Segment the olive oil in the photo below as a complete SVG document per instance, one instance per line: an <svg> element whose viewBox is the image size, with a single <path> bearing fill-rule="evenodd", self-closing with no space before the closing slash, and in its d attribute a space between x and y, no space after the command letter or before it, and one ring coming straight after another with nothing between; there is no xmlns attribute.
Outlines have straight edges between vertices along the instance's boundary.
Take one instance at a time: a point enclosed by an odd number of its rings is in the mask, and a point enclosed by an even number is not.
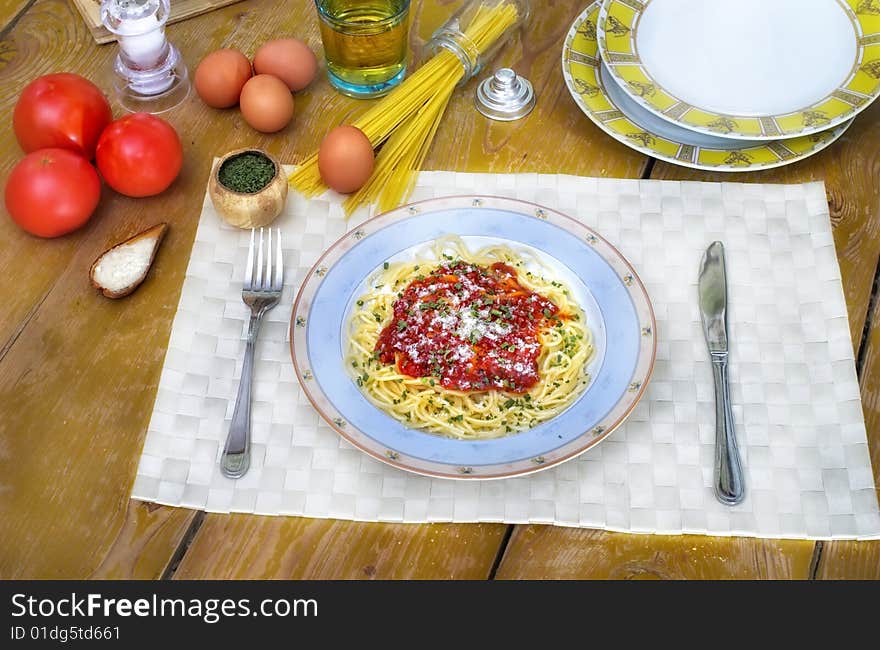
<svg viewBox="0 0 880 650"><path fill-rule="evenodd" d="M407 63L408 42L409 0L317 0L320 19L320 27L330 81L343 93L354 96L376 96L386 93L404 77Z"/></svg>

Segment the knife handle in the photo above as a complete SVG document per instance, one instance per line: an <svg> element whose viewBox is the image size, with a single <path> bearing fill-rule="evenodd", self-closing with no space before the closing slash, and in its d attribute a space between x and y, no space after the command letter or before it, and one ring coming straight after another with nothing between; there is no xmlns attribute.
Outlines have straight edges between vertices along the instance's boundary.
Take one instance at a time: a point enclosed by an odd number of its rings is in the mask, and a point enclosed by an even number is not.
<svg viewBox="0 0 880 650"><path fill-rule="evenodd" d="M718 500L727 505L739 504L745 496L745 485L740 457L737 445L729 389L727 355L712 354L712 363L715 393L716 419L715 476L715 492Z"/></svg>

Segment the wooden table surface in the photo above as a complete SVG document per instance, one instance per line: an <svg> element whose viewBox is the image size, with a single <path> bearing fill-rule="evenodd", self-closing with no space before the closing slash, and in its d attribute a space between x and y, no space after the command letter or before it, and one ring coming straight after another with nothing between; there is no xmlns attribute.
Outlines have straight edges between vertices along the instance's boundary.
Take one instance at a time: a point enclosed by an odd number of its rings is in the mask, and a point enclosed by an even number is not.
<svg viewBox="0 0 880 650"><path fill-rule="evenodd" d="M693 536L649 536L535 525L467 524L413 525L208 514L129 500L213 156L240 146L259 146L294 164L312 150L329 127L344 121L359 104L331 90L322 71L308 90L296 97L296 120L278 135L260 135L245 124L236 109L220 111L206 107L194 94L168 117L184 139L185 165L173 187L154 199L129 199L105 188L100 207L85 229L59 239L43 240L26 235L4 213L0 218L0 560L0 578L775 578L880 578L880 542L822 542ZM809 160L776 170L734 176L689 170L650 159L610 139L581 114L564 87L559 61L564 34L587 0L542 1L527 32L506 47L496 64L510 65L533 82L540 101L529 118L509 124L490 123L472 109L473 81L454 96L424 168L467 171L552 172L608 177L760 182L825 181L845 290L875 474L880 466L880 313L874 308L880 245L880 103L865 111L839 142ZM65 0L0 0L0 175L4 180L21 155L10 125L18 92L32 79L48 72L71 71L88 77L111 95L110 68L117 46L97 46L71 3ZM167 32L191 67L215 47L238 47L250 56L265 39L294 34L322 51L311 0L247 0L170 27ZM86 275L92 260L110 245L161 219L172 225L149 281L124 301L107 301L91 288ZM411 44L415 51L459 2L447 0L414 1Z"/></svg>

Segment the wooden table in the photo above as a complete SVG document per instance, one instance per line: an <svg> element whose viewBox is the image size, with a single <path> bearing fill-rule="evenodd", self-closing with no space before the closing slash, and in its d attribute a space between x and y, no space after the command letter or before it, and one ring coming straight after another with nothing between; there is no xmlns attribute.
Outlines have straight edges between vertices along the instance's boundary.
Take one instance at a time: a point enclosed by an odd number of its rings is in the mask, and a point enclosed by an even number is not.
<svg viewBox="0 0 880 650"><path fill-rule="evenodd" d="M345 121L358 103L332 91L323 75L296 99L296 121L278 135L258 135L243 122L237 110L219 111L206 107L195 95L168 116L184 139L185 163L179 180L161 196L136 201L106 189L97 213L82 231L51 241L28 236L4 215L0 221L0 511L0 578L795 578L880 578L880 543L787 541L693 536L643 536L535 525L465 524L400 525L242 515L215 515L129 500L213 156L241 146L260 146L291 163L313 150L329 126ZM825 181L847 301L875 473L880 466L880 312L875 310L880 238L880 103L865 111L842 139L812 159L777 170L733 176L694 171L649 159L606 136L581 114L564 87L559 62L564 35L586 0L558 0L538 10L527 33L503 50L502 60L532 81L540 101L530 118L510 124L490 123L472 109L473 80L451 103L427 161L426 169L511 172L557 172L590 176L760 182ZM96 46L74 7L64 0L0 0L0 143L4 152L0 172L4 180L21 154L11 128L12 107L23 85L40 74L66 70L85 75L110 92L109 70L116 46ZM313 5L309 0L248 0L169 27L169 35L191 67L215 47L234 46L250 55L266 39L292 33L321 51ZM162 219L172 226L150 281L121 302L104 299L90 287L86 276L92 260L110 245ZM458 2L427 0L413 4L412 46L417 49Z"/></svg>

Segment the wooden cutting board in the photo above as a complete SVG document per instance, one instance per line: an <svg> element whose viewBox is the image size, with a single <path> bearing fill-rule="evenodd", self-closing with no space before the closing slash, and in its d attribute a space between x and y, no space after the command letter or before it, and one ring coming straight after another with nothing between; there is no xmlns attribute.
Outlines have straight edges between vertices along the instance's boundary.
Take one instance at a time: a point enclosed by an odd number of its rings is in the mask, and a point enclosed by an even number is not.
<svg viewBox="0 0 880 650"><path fill-rule="evenodd" d="M100 0L72 0L83 18L97 44L104 44L116 41L115 36L103 26L100 16ZM168 23L173 23L208 12L215 9L239 2L241 0L174 0L171 5L171 13Z"/></svg>

